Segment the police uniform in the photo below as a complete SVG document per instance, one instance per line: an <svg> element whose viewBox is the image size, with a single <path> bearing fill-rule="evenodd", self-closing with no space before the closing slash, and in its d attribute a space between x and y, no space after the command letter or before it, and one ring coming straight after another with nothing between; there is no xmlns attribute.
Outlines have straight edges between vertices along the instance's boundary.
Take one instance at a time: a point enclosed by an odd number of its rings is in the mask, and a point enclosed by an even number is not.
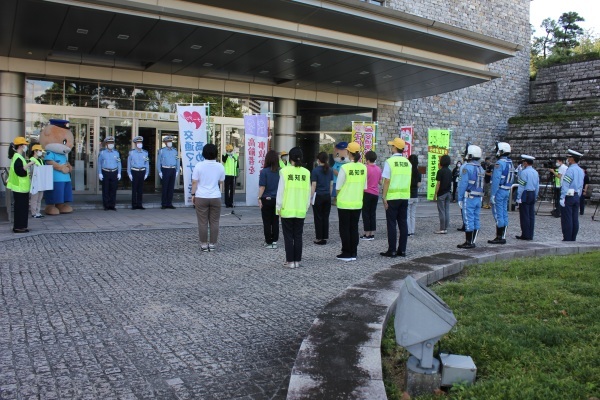
<svg viewBox="0 0 600 400"><path fill-rule="evenodd" d="M475 247L475 243L480 226L480 213L482 205L482 198L484 194L484 189L485 171L477 160L471 160L465 164L461 170L461 175L458 187L458 192L459 206L461 206L463 221L465 226L466 240L464 244L457 246L460 248L470 248Z"/></svg>
<svg viewBox="0 0 600 400"><path fill-rule="evenodd" d="M166 136L163 140L167 145L159 150L156 163L156 167L162 182L162 186L161 209L175 209L172 203L174 188L179 172L179 158L177 150L173 147L168 146L168 142L172 144L173 140L173 136Z"/></svg>
<svg viewBox="0 0 600 400"><path fill-rule="evenodd" d="M342 246L341 254L336 257L343 261L352 261L356 260L359 240L359 222L363 204L363 194L366 187L367 171L365 165L359 162L350 162L341 167L336 184L337 196L337 205L339 221L339 232Z"/></svg>
<svg viewBox="0 0 600 400"><path fill-rule="evenodd" d="M233 145L227 145L226 149L229 154L222 155L222 160L224 164L225 170L224 193L224 197L226 208L230 208L233 207L235 190L235 183L238 172L238 156L233 155Z"/></svg>
<svg viewBox="0 0 600 400"><path fill-rule="evenodd" d="M515 237L521 240L533 240L535 220L535 204L539 191L539 174L531 165L527 165L518 174L518 186L516 202L519 204L519 209L521 230L522 234ZM532 163L535 158L528 155L521 155L522 159Z"/></svg>
<svg viewBox="0 0 600 400"><path fill-rule="evenodd" d="M508 207L511 187L514 180L514 169L512 161L508 156L501 156L494 166L491 179L491 195L490 202L492 205L492 211L496 224L496 238L487 242L494 244L506 244L506 230L508 226Z"/></svg>
<svg viewBox="0 0 600 400"><path fill-rule="evenodd" d="M132 182L132 209L145 209L142 204L143 188L143 182L148 177L150 169L149 164L149 156L147 150L137 148L131 150L128 157L127 168L128 175ZM137 143L143 143L143 137L137 135L133 140L137 147Z"/></svg>
<svg viewBox="0 0 600 400"><path fill-rule="evenodd" d="M384 206L386 207L386 218L388 241L388 250L379 254L387 257L406 256L406 252L408 233L407 213L410 196L410 189L412 177L412 164L402 154L406 143L400 138L396 138L392 141L388 142L389 145L394 146L397 152L387 159L384 165L382 176L385 180L389 180L387 191L383 193ZM398 242L396 245L397 229L399 232Z"/></svg>
<svg viewBox="0 0 600 400"><path fill-rule="evenodd" d="M116 149L109 149L107 145L111 144L114 146L115 139L111 136L105 138L104 142L106 147L100 151L98 158L98 166L99 170L98 175L102 185L102 198L104 210L111 210L116 211L116 197L118 182L121 177L121 172L122 168L120 154Z"/></svg>
<svg viewBox="0 0 600 400"><path fill-rule="evenodd" d="M575 241L579 230L579 208L580 196L582 196L584 176L584 171L579 167L578 162L582 154L569 149L568 154L569 164L570 164L562 179L560 200L561 212L561 225L563 236L563 241Z"/></svg>

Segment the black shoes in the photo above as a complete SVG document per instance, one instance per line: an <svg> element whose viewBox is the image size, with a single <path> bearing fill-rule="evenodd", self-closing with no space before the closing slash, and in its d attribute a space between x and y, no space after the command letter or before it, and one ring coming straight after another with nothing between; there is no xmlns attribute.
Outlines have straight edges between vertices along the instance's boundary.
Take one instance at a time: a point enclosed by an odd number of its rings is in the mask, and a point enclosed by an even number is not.
<svg viewBox="0 0 600 400"><path fill-rule="evenodd" d="M13 229L13 232L16 233L28 233L29 231L29 229L25 229L27 228L23 229Z"/></svg>
<svg viewBox="0 0 600 400"><path fill-rule="evenodd" d="M162 210L167 209L175 209L177 208L172 205L168 205L170 206L161 206L161 208Z"/></svg>
<svg viewBox="0 0 600 400"><path fill-rule="evenodd" d="M393 258L397 257L398 254L396 252L392 251L387 251L385 252L381 252L380 255L386 257ZM405 253L399 253L404 255L401 256L405 256Z"/></svg>
<svg viewBox="0 0 600 400"><path fill-rule="evenodd" d="M326 245L327 241L328 240L323 239L321 240L317 240L313 241L314 244L319 245Z"/></svg>
<svg viewBox="0 0 600 400"><path fill-rule="evenodd" d="M135 210L137 209L141 210L145 210L145 207L141 206L132 206L132 208L130 209Z"/></svg>
<svg viewBox="0 0 600 400"><path fill-rule="evenodd" d="M465 235L466 239L464 243L456 246L458 247L456 248L467 249L471 249L476 247L475 243L474 242L476 235L472 232L465 232Z"/></svg>
<svg viewBox="0 0 600 400"><path fill-rule="evenodd" d="M514 237L519 240L531 241L534 239L526 238L525 237L521 235L518 235Z"/></svg>

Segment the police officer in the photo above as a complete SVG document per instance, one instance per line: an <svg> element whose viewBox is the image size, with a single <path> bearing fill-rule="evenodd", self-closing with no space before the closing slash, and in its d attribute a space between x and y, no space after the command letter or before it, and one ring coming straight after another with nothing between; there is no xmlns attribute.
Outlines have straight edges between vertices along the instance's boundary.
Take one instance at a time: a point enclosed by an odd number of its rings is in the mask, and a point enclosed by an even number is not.
<svg viewBox="0 0 600 400"><path fill-rule="evenodd" d="M522 163L522 170L519 172L518 179L519 188L518 186L516 202L519 204L519 208L521 231L521 235L514 236L519 240L533 240L535 219L535 204L539 191L539 177L538 173L532 166L535 158L528 155L521 155Z"/></svg>
<svg viewBox="0 0 600 400"><path fill-rule="evenodd" d="M465 225L465 235L466 239L464 243L456 246L460 248L468 249L476 247L476 241L480 226L480 215L482 204L482 198L484 194L484 189L485 171L479 162L482 152L480 146L469 145L467 149L466 161L461 170L461 175L458 188L458 196L459 206L462 211L463 221Z"/></svg>
<svg viewBox="0 0 600 400"><path fill-rule="evenodd" d="M166 136L162 139L166 146L159 150L156 163L157 171L162 182L162 188L161 209L175 209L172 203L174 188L179 172L179 158L177 150L173 146L173 136Z"/></svg>
<svg viewBox="0 0 600 400"><path fill-rule="evenodd" d="M104 210L111 210L116 211L116 197L118 182L121 177L121 172L122 168L120 154L115 148L115 140L113 136L109 136L104 139L105 148L100 151L98 158L98 175L102 185L102 198Z"/></svg>
<svg viewBox="0 0 600 400"><path fill-rule="evenodd" d="M337 198L337 205L339 221L339 231L342 245L341 254L337 255L337 259L343 261L355 261L357 257L357 249L359 241L359 222L363 204L363 195L364 191L367 187L367 173L366 166L359 162L360 158L360 146L357 142L348 143L347 150L352 161L343 165L339 171L336 184Z"/></svg>
<svg viewBox="0 0 600 400"><path fill-rule="evenodd" d="M148 178L150 169L149 162L149 156L147 151L143 149L143 136L136 136L133 140L136 148L131 150L130 150L128 158L127 167L128 176L132 182L132 210L139 209L143 210L145 209L142 204L143 188L143 181Z"/></svg>
<svg viewBox="0 0 600 400"><path fill-rule="evenodd" d="M288 160L288 152L284 151L281 151L280 154L279 166L281 170L282 169L289 165Z"/></svg>
<svg viewBox="0 0 600 400"><path fill-rule="evenodd" d="M407 216L408 204L410 197L410 190L412 175L412 167L410 163L402 154L405 147L405 141L399 138L396 138L388 143L391 147L392 156L386 160L382 173L383 183L383 189L382 193L383 203L386 214L388 241L388 251L379 253L382 256L392 258L398 256L405 257L407 244L408 232ZM396 225L400 232L397 248L396 241L397 234Z"/></svg>
<svg viewBox="0 0 600 400"><path fill-rule="evenodd" d="M579 230L579 223L578 219L579 213L579 199L582 194L583 189L584 173L578 164L582 154L569 148L567 158L568 168L563 177L561 188L560 202L561 210L561 225L563 236L563 241L575 241Z"/></svg>
<svg viewBox="0 0 600 400"><path fill-rule="evenodd" d="M233 207L235 190L235 183L238 172L238 157L233 153L234 147L230 144L226 144L226 154L222 156L222 162L224 163L225 171L225 183L224 181L225 203L227 209Z"/></svg>
<svg viewBox="0 0 600 400"><path fill-rule="evenodd" d="M510 144L503 142L499 142L496 146L498 160L494 166L491 179L491 190L490 203L492 206L492 213L496 222L496 237L492 240L487 241L491 244L506 244L506 231L508 224L508 207L510 192L514 179L514 169L512 161L509 157L511 151Z"/></svg>

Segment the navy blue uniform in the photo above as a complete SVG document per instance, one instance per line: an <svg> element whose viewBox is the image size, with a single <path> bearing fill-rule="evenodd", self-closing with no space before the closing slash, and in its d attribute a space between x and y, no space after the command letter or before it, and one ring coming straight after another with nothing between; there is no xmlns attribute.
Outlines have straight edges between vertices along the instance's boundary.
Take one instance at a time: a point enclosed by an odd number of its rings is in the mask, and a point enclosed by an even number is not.
<svg viewBox="0 0 600 400"><path fill-rule="evenodd" d="M132 209L143 209L142 203L143 191L143 183L149 174L149 161L148 152L143 149L132 149L129 153L127 167L127 171L129 176L132 181Z"/></svg>
<svg viewBox="0 0 600 400"><path fill-rule="evenodd" d="M175 184L179 171L179 157L176 149L172 147L164 147L159 150L157 160L157 172L161 175L162 187L162 194L161 203L162 207L166 207L170 208L173 207L172 202Z"/></svg>
<svg viewBox="0 0 600 400"><path fill-rule="evenodd" d="M535 204L539 191L539 176L537 171L530 166L528 166L520 171L518 178L517 203L520 203L519 208L521 230L522 232L519 238L526 240L533 240L535 221Z"/></svg>
<svg viewBox="0 0 600 400"><path fill-rule="evenodd" d="M121 162L120 153L114 149L102 149L99 154L98 159L99 177L102 183L102 195L103 205L105 210L115 210L118 181L121 176Z"/></svg>
<svg viewBox="0 0 600 400"><path fill-rule="evenodd" d="M561 225L564 241L575 241L579 230L579 208L580 196L582 196L584 175L584 171L580 168L578 164L574 163L569 166L562 180L560 201L561 209Z"/></svg>

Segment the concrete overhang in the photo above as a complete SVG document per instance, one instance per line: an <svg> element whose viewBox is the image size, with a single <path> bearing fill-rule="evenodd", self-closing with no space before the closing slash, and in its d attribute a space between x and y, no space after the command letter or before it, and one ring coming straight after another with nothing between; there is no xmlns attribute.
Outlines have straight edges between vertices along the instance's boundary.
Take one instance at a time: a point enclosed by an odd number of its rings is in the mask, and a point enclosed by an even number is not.
<svg viewBox="0 0 600 400"><path fill-rule="evenodd" d="M484 82L500 76L488 70L487 64L515 55L522 48L518 45L408 14L354 0L262 0L258 1L222 0L3 0L0 4L0 57L122 69L174 76L232 81L318 93L324 93L393 102L443 93Z"/></svg>

